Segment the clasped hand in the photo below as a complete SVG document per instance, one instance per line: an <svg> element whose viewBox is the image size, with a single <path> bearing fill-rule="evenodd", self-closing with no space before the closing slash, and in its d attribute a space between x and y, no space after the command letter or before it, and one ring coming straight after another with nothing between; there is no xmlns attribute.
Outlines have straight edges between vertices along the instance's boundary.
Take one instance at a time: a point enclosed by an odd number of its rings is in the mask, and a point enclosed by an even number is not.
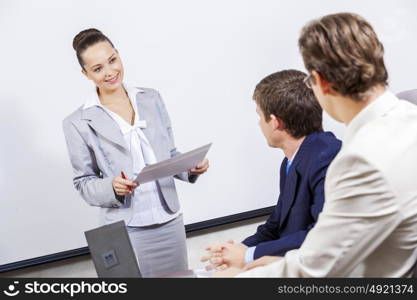
<svg viewBox="0 0 417 300"><path fill-rule="evenodd" d="M282 259L281 257L271 256L264 256L247 264L245 262L245 256L247 248L244 244L235 242L232 240L222 243L213 244L206 247L207 254L201 258L201 261L210 263L206 267L207 270L216 270L212 277L233 277L245 271L247 271L257 267L264 266Z"/></svg>
<svg viewBox="0 0 417 300"><path fill-rule="evenodd" d="M236 243L232 240L222 243L213 244L206 247L207 255L203 256L201 259L202 262L207 262L209 263L206 267L207 270L212 270L214 269L219 270L223 270L230 267L243 268L245 264L245 255L247 247L241 243Z"/></svg>

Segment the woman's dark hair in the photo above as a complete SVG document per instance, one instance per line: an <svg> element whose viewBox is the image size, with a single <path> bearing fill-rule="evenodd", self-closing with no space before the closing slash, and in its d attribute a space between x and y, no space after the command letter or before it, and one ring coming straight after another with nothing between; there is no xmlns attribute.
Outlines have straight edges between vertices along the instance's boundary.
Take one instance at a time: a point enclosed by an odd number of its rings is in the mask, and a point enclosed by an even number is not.
<svg viewBox="0 0 417 300"><path fill-rule="evenodd" d="M73 42L73 47L76 52L76 55L79 63L84 70L84 63L81 57L82 54L86 49L95 44L102 41L106 41L110 43L110 44L114 49L114 46L110 39L97 29L93 28L89 28L91 29L87 29L80 32L74 37Z"/></svg>

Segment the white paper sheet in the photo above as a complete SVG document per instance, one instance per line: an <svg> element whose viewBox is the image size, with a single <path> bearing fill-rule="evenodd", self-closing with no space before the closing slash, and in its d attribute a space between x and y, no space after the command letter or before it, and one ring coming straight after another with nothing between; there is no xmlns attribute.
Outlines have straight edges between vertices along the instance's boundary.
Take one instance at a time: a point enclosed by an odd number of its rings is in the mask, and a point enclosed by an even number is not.
<svg viewBox="0 0 417 300"><path fill-rule="evenodd" d="M172 158L144 167L142 171L138 175L134 181L139 184L142 184L147 182L156 180L162 178L171 176L187 171L195 167L199 163L203 160L206 155L212 144L213 143L208 144L190 151L176 156Z"/></svg>

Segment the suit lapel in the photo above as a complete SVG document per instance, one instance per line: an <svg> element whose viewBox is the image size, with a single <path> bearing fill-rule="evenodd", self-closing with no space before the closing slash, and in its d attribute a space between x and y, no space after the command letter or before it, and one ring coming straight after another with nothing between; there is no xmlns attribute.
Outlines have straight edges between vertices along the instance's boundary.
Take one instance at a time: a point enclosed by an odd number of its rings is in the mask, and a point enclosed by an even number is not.
<svg viewBox="0 0 417 300"><path fill-rule="evenodd" d="M283 194L281 199L282 203L282 206L280 220L280 227L283 224L291 208L294 201L297 189L298 181L298 174L294 165L290 168L290 170L287 176L286 177L284 185L284 189L282 191Z"/></svg>
<svg viewBox="0 0 417 300"><path fill-rule="evenodd" d="M300 146L300 147L292 163L288 173L286 176L284 184L284 189L280 191L283 193L282 198L282 207L280 219L280 226L282 225L287 217L295 199L297 192L298 185L299 175L297 168L299 163L303 160L304 156L308 154L307 152L308 146L315 137L316 133L314 133L307 136Z"/></svg>
<svg viewBox="0 0 417 300"><path fill-rule="evenodd" d="M113 119L100 107L93 106L86 109L82 112L82 119L89 121L89 125L97 132L104 137L109 141L118 145L127 150L127 146L122 135L119 127Z"/></svg>
<svg viewBox="0 0 417 300"><path fill-rule="evenodd" d="M120 128L116 122L100 107L96 106L93 106L86 109L82 112L82 119L87 120L90 127L99 134L106 139L109 144L114 144L123 149L122 156L120 152L109 152L112 154L105 154L108 155L112 155L113 159L117 164L111 164L110 167L114 175L119 175L122 170L127 176L129 178L133 177L132 162L130 152L122 135ZM102 144L101 147L106 147L106 144Z"/></svg>

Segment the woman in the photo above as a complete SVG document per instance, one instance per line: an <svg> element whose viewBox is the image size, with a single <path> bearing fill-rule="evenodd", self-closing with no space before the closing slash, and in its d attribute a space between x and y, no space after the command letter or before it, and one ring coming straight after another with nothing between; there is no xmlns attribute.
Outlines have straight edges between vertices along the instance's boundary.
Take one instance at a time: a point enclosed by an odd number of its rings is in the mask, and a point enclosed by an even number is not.
<svg viewBox="0 0 417 300"><path fill-rule="evenodd" d="M142 275L148 277L186 270L188 268L184 226L175 187L174 179L170 177L139 185L127 178L135 178L144 166L179 155L175 147L169 117L159 93L153 89L130 87L123 84L124 70L120 56L110 40L97 29L87 29L76 35L73 41L73 46L84 75L95 84L95 88L86 100L85 104L70 115L63 122L64 132L70 157L74 172L74 186L89 205L101 207L101 218L104 224L124 220L128 228L128 232L137 256ZM208 161L205 160L191 170L174 177L192 183L196 181L197 177L208 169Z"/></svg>

